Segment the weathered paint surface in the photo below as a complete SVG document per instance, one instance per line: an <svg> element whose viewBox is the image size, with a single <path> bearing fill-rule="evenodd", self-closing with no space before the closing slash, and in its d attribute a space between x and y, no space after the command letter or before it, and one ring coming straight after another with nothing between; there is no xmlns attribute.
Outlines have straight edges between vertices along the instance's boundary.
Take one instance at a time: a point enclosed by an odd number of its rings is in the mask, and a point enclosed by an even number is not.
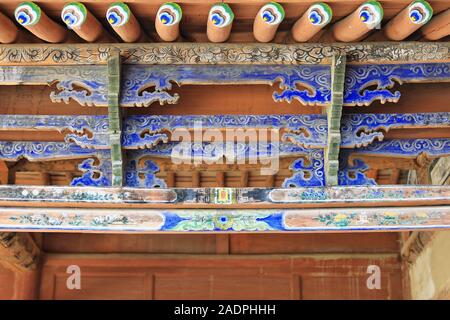
<svg viewBox="0 0 450 320"><path fill-rule="evenodd" d="M347 186L325 187L281 188L177 188L164 189L156 188L151 189L139 188L64 187L56 186L13 186L1 185L0 190L0 204L5 205L9 203L34 206L43 202L50 206L54 205L76 207L86 203L93 206L97 205L157 205L170 204L175 209L177 205L184 206L194 205L196 207L216 205L225 209L231 205L246 205L251 204L262 208L294 206L301 209L308 205L333 207L343 205L347 207L368 206L406 206L427 204L428 205L446 205L450 203L450 186Z"/></svg>
<svg viewBox="0 0 450 320"><path fill-rule="evenodd" d="M446 206L431 207L388 208L316 209L292 210L287 209L269 210L238 209L232 210L191 209L177 210L110 209L26 208L1 208L0 219L0 229L13 230L34 230L120 232L275 232L279 231L300 232L345 231L388 231L450 228L450 207Z"/></svg>
<svg viewBox="0 0 450 320"><path fill-rule="evenodd" d="M297 44L293 45L257 44L244 45L238 44L218 44L180 43L168 44L164 43L142 44L69 44L57 45L49 44L27 45L0 45L0 65L31 64L35 65L64 64L72 65L93 64L106 64L111 53L120 50L124 64L274 64L313 64L328 63L335 52L346 54L350 63L363 63L376 64L385 62L402 63L433 62L450 61L450 44L446 42L414 42L395 43L389 42L344 44L340 43L328 44Z"/></svg>

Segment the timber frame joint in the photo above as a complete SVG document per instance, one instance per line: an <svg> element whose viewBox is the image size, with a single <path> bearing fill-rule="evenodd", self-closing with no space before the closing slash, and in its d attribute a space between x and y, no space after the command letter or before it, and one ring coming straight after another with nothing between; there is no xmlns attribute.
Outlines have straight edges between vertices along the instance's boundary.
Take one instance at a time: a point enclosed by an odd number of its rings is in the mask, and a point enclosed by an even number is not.
<svg viewBox="0 0 450 320"><path fill-rule="evenodd" d="M109 128L109 137L111 152L112 176L112 186L123 186L123 155L121 142L122 136L122 118L120 104L119 105L120 98L121 76L120 78L121 68L121 60L120 51L116 50L110 56L108 60L108 106Z"/></svg>
<svg viewBox="0 0 450 320"><path fill-rule="evenodd" d="M324 167L326 180L326 184L330 186L338 184L339 156L339 152L341 143L341 134L340 130L341 124L344 88L346 61L346 56L338 52L332 57L331 74L331 104L326 109L328 129L327 145L325 149L324 160Z"/></svg>

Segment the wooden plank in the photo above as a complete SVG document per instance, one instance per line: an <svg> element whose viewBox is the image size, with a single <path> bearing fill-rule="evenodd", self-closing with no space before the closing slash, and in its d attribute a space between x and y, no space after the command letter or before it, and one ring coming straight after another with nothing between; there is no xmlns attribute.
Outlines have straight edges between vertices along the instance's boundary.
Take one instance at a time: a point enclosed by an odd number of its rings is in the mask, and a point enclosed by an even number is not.
<svg viewBox="0 0 450 320"><path fill-rule="evenodd" d="M62 44L0 45L0 65L31 65L35 66L56 64L61 65L106 64L111 54L119 50L125 64L328 64L331 60L333 53L338 52L347 55L349 64L368 63L372 64L391 63L450 62L450 42L402 42L398 43L386 42L377 43L363 43L345 44L341 43L325 44L302 44L288 45L266 44L229 44L185 43L119 44Z"/></svg>
<svg viewBox="0 0 450 320"><path fill-rule="evenodd" d="M403 207L312 209L232 209L168 209L160 210L124 208L120 209L48 208L17 208L2 207L0 211L0 229L11 231L39 231L115 233L202 232L310 232L399 231L428 229L426 230L450 229L450 206L422 206L420 207ZM226 250L220 245L220 251Z"/></svg>
<svg viewBox="0 0 450 320"><path fill-rule="evenodd" d="M217 234L215 235L216 239L216 254L229 254L230 252L230 236L227 234Z"/></svg>
<svg viewBox="0 0 450 320"><path fill-rule="evenodd" d="M217 171L219 172L216 172L216 185L219 187L225 187L226 179L226 173L221 171Z"/></svg>
<svg viewBox="0 0 450 320"><path fill-rule="evenodd" d="M45 233L43 238L42 250L47 253L113 253L117 254L131 252L136 253L169 254L215 254L219 248L228 248L228 254L284 254L317 253L399 253L398 234L393 232L387 233L322 233L318 234L278 233L260 235L251 233L227 234L218 233L214 234L207 233L199 234L182 233L176 234L105 234L83 233ZM224 242L224 236L229 236L229 240Z"/></svg>
<svg viewBox="0 0 450 320"><path fill-rule="evenodd" d="M248 233L244 234L230 234L230 254L288 254L311 253L376 253L399 253L398 233L372 233L368 232L366 233L301 233L274 233L261 235ZM54 240L56 248L60 246L64 247L65 241L70 241L70 239L64 240L57 236ZM57 234L46 234L46 237L53 237ZM64 250L55 251L53 252L63 252ZM83 249L79 249L81 253Z"/></svg>
<svg viewBox="0 0 450 320"><path fill-rule="evenodd" d="M370 207L391 206L450 205L450 186L429 186L387 185L320 187L284 188L200 188L193 189L185 188L162 189L158 188L149 189L143 188L79 187L43 186L8 186L0 186L0 205L10 207L82 207L97 208L102 207L167 208L290 208L319 207Z"/></svg>
<svg viewBox="0 0 450 320"><path fill-rule="evenodd" d="M45 233L44 237L42 250L48 253L56 253L60 252L69 253L127 253L131 252L138 253L151 253L156 254L160 253L183 254L215 254L217 247L217 239L215 234L198 234L192 235L187 233L173 234L129 234L125 235L121 234L104 234L82 233ZM389 242L381 239L375 245L376 249L385 246L389 246ZM391 235L390 239L395 242Z"/></svg>
<svg viewBox="0 0 450 320"><path fill-rule="evenodd" d="M240 187L246 187L248 186L249 176L249 171L247 170L242 170L240 173L240 181L239 183Z"/></svg>
<svg viewBox="0 0 450 320"><path fill-rule="evenodd" d="M9 169L5 161L0 161L0 184L8 184Z"/></svg>
<svg viewBox="0 0 450 320"><path fill-rule="evenodd" d="M100 299L104 298L117 299L123 298L154 299L271 299L283 299L337 298L342 297L350 299L364 298L368 299L383 298L400 299L402 295L400 263L396 254L373 254L271 255L241 255L237 256L215 255L163 255L159 254L143 255L62 255L49 254L46 258L42 274L41 299ZM84 284L81 290L68 290L65 284L67 278L66 267L72 264L79 265L83 273ZM369 290L366 285L368 276L366 268L370 265L378 265L382 271L382 290ZM327 288L328 296L323 297L322 287ZM149 278L154 280L150 284Z"/></svg>
<svg viewBox="0 0 450 320"><path fill-rule="evenodd" d="M200 187L201 181L201 175L199 171L193 171L192 174L192 186L193 188L197 188Z"/></svg>

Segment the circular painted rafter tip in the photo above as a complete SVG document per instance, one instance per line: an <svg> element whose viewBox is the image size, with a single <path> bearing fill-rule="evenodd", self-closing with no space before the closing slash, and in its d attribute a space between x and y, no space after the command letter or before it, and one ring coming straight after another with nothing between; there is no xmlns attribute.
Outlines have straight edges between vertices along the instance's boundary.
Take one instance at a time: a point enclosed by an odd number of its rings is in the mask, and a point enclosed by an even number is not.
<svg viewBox="0 0 450 320"><path fill-rule="evenodd" d="M158 10L157 14L157 18L161 23L162 24L167 26L171 26L176 24L179 23L182 17L182 11L181 6L176 3L172 2L167 2L169 3L164 3Z"/></svg>
<svg viewBox="0 0 450 320"><path fill-rule="evenodd" d="M383 19L384 11L382 5L377 1L371 0L362 4L358 9L358 15L361 21L365 24L371 29L374 28L381 23L382 19Z"/></svg>
<svg viewBox="0 0 450 320"><path fill-rule="evenodd" d="M276 25L280 24L283 20L285 16L285 12L284 9L281 4L280 4L276 2L270 2L266 4L260 9L260 10L258 14L260 15L262 20L266 23L270 25Z"/></svg>
<svg viewBox="0 0 450 320"><path fill-rule="evenodd" d="M425 24L432 18L433 14L433 9L429 3L427 1L423 0L416 0L411 3L408 7L408 14L409 18L412 23L421 25Z"/></svg>
<svg viewBox="0 0 450 320"><path fill-rule="evenodd" d="M127 4L126 4L122 2L115 2L110 5L106 13L106 18L108 22L111 26L118 27L125 25L129 20L131 15L131 11Z"/></svg>
<svg viewBox="0 0 450 320"><path fill-rule="evenodd" d="M14 12L14 15L16 20L20 25L25 26L32 26L36 24L40 21L42 11L41 10L41 9L38 5L33 2L21 2L16 8Z"/></svg>
<svg viewBox="0 0 450 320"><path fill-rule="evenodd" d="M88 12L84 4L77 2L73 2L66 4L63 8L61 12L61 18L66 25L70 28L78 28L86 21Z"/></svg>
<svg viewBox="0 0 450 320"><path fill-rule="evenodd" d="M308 21L313 25L323 27L330 23L331 19L332 19L333 13L331 8L328 4L321 2L314 4L308 9L307 13L308 17Z"/></svg>
<svg viewBox="0 0 450 320"><path fill-rule="evenodd" d="M231 8L228 4L224 3L217 3L212 6L209 12L208 19L217 27L225 27L229 25L233 22L234 18L234 14Z"/></svg>

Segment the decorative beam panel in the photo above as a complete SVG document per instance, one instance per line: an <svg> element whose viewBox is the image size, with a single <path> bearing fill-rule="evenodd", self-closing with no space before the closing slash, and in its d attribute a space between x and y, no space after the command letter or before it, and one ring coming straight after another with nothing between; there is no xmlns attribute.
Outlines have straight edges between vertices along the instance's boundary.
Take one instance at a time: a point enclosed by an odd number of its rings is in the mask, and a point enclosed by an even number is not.
<svg viewBox="0 0 450 320"><path fill-rule="evenodd" d="M107 116L63 116L53 115L49 116L27 115L0 115L0 130L54 130L65 134L65 141L68 143L72 142L84 148L104 149L109 148L109 132L108 134L109 122Z"/></svg>
<svg viewBox="0 0 450 320"><path fill-rule="evenodd" d="M177 103L179 98L178 94L171 95L168 91L172 89L172 82L179 86L192 84L190 85L261 84L273 85L277 82L280 82L281 93L274 92L273 97L275 101L289 101L297 100L306 105L325 105L330 99L331 92L330 87L331 81L329 65L269 65L217 65L213 66L203 65L197 65L143 66L124 66L124 83L121 102L121 106L148 106L155 102L173 104ZM154 88L153 92L145 90L149 88Z"/></svg>
<svg viewBox="0 0 450 320"><path fill-rule="evenodd" d="M231 162L242 161L255 161L266 158L279 156L280 157L293 157L316 151L318 149L310 149L290 143L266 142L256 142L252 143L240 142L213 142L209 143L193 142L169 142L164 144L160 144L147 149L129 150L128 152L137 156L169 157L177 161L181 162L185 160L189 162L208 161L212 163L216 162L221 163L225 161Z"/></svg>
<svg viewBox="0 0 450 320"><path fill-rule="evenodd" d="M84 148L72 143L58 142L44 142L22 141L14 141L10 142L0 141L0 159L4 160L15 161L24 158L30 161L44 161L74 159L84 159L79 166L79 170L83 173L81 177L77 177L72 180L71 185L78 186L111 186L111 158L109 150L99 149Z"/></svg>
<svg viewBox="0 0 450 320"><path fill-rule="evenodd" d="M428 160L438 157L445 157L450 156L450 139L406 139L402 140L395 140L377 141L368 146L353 150L347 149L341 151L340 169L338 173L339 185L372 185L376 184L375 180L366 176L364 172L368 170L369 166L362 160L357 157L360 155L365 155L385 157L410 158L416 159L425 158Z"/></svg>
<svg viewBox="0 0 450 320"><path fill-rule="evenodd" d="M415 158L421 154L426 154L430 157L450 156L450 139L404 139L400 140L394 139L396 140L377 141L365 147L357 149L356 153L361 154L389 156L395 157L395 156L407 158L411 157ZM353 151L349 150L347 152L351 153Z"/></svg>
<svg viewBox="0 0 450 320"><path fill-rule="evenodd" d="M305 105L324 106L331 103L331 73L329 65L268 65L205 65L124 66L122 74L123 81L120 90L120 106L126 107L141 106L149 106L153 103L174 104L178 102L180 96L169 92L175 82L178 86L185 85L263 84L270 85L278 84L282 91L273 93L274 100L291 102L296 100ZM108 106L108 69L101 65L85 66L74 68L67 66L32 67L28 66L0 66L0 85L10 84L41 85L56 83L56 90L51 92L50 97L53 102L68 102L71 98L82 105L95 106ZM344 106L368 105L377 100L384 102L397 102L401 92L388 90L398 82L443 82L450 81L450 63L416 63L408 64L359 65L348 66L346 74L343 101ZM376 89L371 88L374 84L378 85Z"/></svg>
<svg viewBox="0 0 450 320"><path fill-rule="evenodd" d="M254 208L296 208L301 209L307 207L343 207L347 208L362 207L399 206L403 207L429 205L450 205L450 186L346 186L324 187L284 188L202 188L188 189L178 188L164 189L122 188L39 186L17 186L7 185L0 187L0 205L10 207L81 207L86 206L90 208L99 207L114 207L123 208L123 204L128 207L165 208L239 208L243 206L250 206Z"/></svg>
<svg viewBox="0 0 450 320"><path fill-rule="evenodd" d="M359 148L370 144L375 141L380 141L384 139L385 133L393 129L416 128L420 129L425 128L445 128L450 127L450 112L444 112L440 113L425 113L385 114L352 114L344 115L342 119L341 131L342 139L342 148Z"/></svg>
<svg viewBox="0 0 450 320"><path fill-rule="evenodd" d="M170 135L178 130L213 129L221 130L230 129L244 129L243 135L249 129L256 131L274 129L279 130L281 142L289 142L307 148L325 148L327 136L327 122L326 115L310 114L312 115L221 115L217 116L187 115L179 116L163 115L159 116L135 115L126 117L123 121L122 146L125 149L149 148L160 143L167 143L170 139ZM385 133L393 129L416 128L445 128L450 127L450 112L436 113L392 114L350 114L342 116L341 133L342 140L341 148L357 148L368 145L374 141L383 140ZM68 143L72 142L82 147L100 149L109 149L108 116L72 116L6 115L0 115L0 130L55 130L62 133L67 133L64 138Z"/></svg>
<svg viewBox="0 0 450 320"><path fill-rule="evenodd" d="M365 65L349 66L346 73L345 84L344 105L348 106L361 105L369 106L373 101L379 100L381 103L390 102L398 102L401 95L399 91L392 92L388 90L398 84L406 83L435 82L450 82L450 63L410 63L408 64ZM371 89L373 85L377 85L376 89Z"/></svg>
<svg viewBox="0 0 450 320"><path fill-rule="evenodd" d="M4 66L0 67L0 85L50 85L56 82L56 89L50 93L50 98L52 102L64 102L68 103L71 98L82 105L93 106L107 106L107 67L98 65L96 66L78 66L75 68L67 66L47 66L43 67L27 66Z"/></svg>
<svg viewBox="0 0 450 320"><path fill-rule="evenodd" d="M308 149L289 143L181 143L170 143L159 145L148 149L132 150L127 151L128 161L126 167L126 185L130 187L167 187L166 182L156 177L156 173L161 169L150 158L171 158L173 163L191 165L205 163L223 164L224 163L261 164L261 170L271 172L271 170L278 170L279 158L288 157L298 158L291 164L290 168L294 173L292 177L286 179L283 183L283 187L308 186L325 186L323 149Z"/></svg>
<svg viewBox="0 0 450 320"><path fill-rule="evenodd" d="M372 64L399 63L450 62L450 44L446 42L383 42L369 43L365 42L348 44L341 43L325 44L298 44L288 45L266 44L234 44L176 43L170 44L162 43L140 44L70 44L56 45L52 44L6 45L0 45L0 65L23 65L32 64L32 66L58 64L74 65L93 64L106 64L111 53L119 50L125 64L290 64L329 64L334 53L339 52L347 56L348 64L357 64L361 63Z"/></svg>
<svg viewBox="0 0 450 320"><path fill-rule="evenodd" d="M48 142L26 141L0 141L0 159L4 160L15 161L19 160L20 158L24 158L30 161L50 160L67 159L76 159L96 155L102 151L100 150L90 149L81 147L72 143L58 142Z"/></svg>
<svg viewBox="0 0 450 320"><path fill-rule="evenodd" d="M322 148L326 147L327 131L327 115L249 115L193 116L189 115L181 116L145 116L139 115L127 117L124 121L124 132L123 145L125 149L149 148L162 142L165 143L169 141L169 134L180 129L192 130L199 129L246 129L280 129L281 140L308 148ZM441 128L450 127L450 113L444 112L439 113L395 114L355 114L343 115L341 129L342 141L341 148L352 148L365 146L377 140L382 140L385 133L392 129L415 128Z"/></svg>
<svg viewBox="0 0 450 320"><path fill-rule="evenodd" d="M338 180L337 176L339 167L339 151L341 143L341 133L340 129L341 125L342 110L343 102L344 83L346 64L346 57L338 54L333 57L331 69L332 76L331 85L332 94L331 95L331 103L326 109L328 127L327 128L328 133L327 140L327 145L324 151L324 169L326 185L332 186L338 184Z"/></svg>
<svg viewBox="0 0 450 320"><path fill-rule="evenodd" d="M280 134L283 141L289 141L301 146L322 148L326 145L327 124L325 115L318 115L313 114L309 115L224 115L216 116L214 115L202 116L185 115L181 116L148 116L136 115L127 117L124 122L124 133L123 144L126 149L149 148L162 142L166 144L169 140L169 135L179 130L224 129L241 129L245 131L241 134L246 134L245 130L252 129L257 130L262 129L266 130L277 129L281 131Z"/></svg>
<svg viewBox="0 0 450 320"><path fill-rule="evenodd" d="M0 207L0 230L66 231L101 232L146 232L150 233L165 232L272 232L276 231L289 232L383 231L398 231L432 229L450 229L450 206L426 206L418 207L345 208L309 209L298 210L292 209L269 210L265 209L236 209L232 210L222 209L215 210L201 209L186 209L182 210L172 209L160 210L138 209L105 209L15 208Z"/></svg>
<svg viewBox="0 0 450 320"><path fill-rule="evenodd" d="M283 187L325 186L326 182L325 177L324 150L307 148L291 143L281 143L277 142L264 143L258 142L253 143L239 142L218 142L208 143L170 142L157 145L147 149L128 150L127 155L128 159L125 164L123 183L131 187L167 187L166 182L156 176L160 169L150 158L171 158L175 163L192 165L204 163L224 164L223 163L261 164L261 169L271 171L278 169L279 159L288 157L297 158L290 167L294 174L283 182ZM110 186L112 174L110 151L102 149L87 149L73 144L61 142L0 142L0 160L16 160L23 158L33 161L39 160L78 159L85 159L78 168L83 172L82 178L76 178L72 181L72 185L99 186ZM416 158L422 154L426 154L430 158L450 155L450 139L415 139L410 140L391 140L380 142L375 142L371 145L356 150L350 149L341 150L340 167L337 173L339 185L358 185L375 184L374 180L366 177L364 173L368 167L357 155L375 155L408 158ZM352 163L347 159L352 154Z"/></svg>

